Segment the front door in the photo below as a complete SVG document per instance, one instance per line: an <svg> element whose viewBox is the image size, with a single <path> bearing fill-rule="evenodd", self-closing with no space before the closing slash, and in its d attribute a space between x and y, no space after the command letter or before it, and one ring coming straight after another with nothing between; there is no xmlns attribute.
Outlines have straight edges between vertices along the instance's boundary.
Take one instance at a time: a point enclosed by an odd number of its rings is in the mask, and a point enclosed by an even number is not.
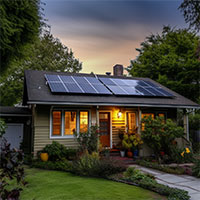
<svg viewBox="0 0 200 200"><path fill-rule="evenodd" d="M108 112L101 112L99 113L99 117L100 133L100 141L103 147L110 147L110 113Z"/></svg>

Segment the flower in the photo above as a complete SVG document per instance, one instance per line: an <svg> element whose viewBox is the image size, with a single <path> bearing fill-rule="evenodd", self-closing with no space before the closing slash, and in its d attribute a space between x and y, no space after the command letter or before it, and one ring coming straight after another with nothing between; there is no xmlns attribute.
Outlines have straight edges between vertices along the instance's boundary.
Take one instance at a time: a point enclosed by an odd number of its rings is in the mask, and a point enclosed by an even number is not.
<svg viewBox="0 0 200 200"><path fill-rule="evenodd" d="M185 154L184 150L181 154L182 157L184 157L184 152Z"/></svg>
<svg viewBox="0 0 200 200"><path fill-rule="evenodd" d="M190 153L190 152L189 148L185 148L186 152L186 153Z"/></svg>

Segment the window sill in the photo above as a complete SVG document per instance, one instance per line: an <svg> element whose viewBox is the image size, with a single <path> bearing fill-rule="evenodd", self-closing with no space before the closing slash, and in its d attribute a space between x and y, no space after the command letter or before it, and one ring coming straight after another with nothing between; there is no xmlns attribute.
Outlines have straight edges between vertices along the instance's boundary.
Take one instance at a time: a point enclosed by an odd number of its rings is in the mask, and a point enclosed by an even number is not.
<svg viewBox="0 0 200 200"><path fill-rule="evenodd" d="M73 135L67 135L65 136L50 136L50 139L67 139L71 138L72 139L76 137Z"/></svg>

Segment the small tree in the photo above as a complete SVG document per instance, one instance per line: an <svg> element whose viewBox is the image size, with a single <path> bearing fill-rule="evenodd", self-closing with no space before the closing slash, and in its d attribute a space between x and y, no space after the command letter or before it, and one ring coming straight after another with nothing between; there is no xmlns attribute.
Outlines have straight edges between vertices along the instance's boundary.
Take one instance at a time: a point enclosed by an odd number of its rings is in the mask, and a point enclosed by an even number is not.
<svg viewBox="0 0 200 200"><path fill-rule="evenodd" d="M162 117L156 117L156 119L151 119L153 118L150 117L142 119L142 123L146 124L145 125L143 132L142 130L142 135L141 135L144 142L145 143L153 150L156 157L159 158L160 152L163 151L166 153L170 153L170 147L173 141L177 138L183 137L184 133L184 129L183 128L178 126L170 119L167 119L164 123L164 118Z"/></svg>

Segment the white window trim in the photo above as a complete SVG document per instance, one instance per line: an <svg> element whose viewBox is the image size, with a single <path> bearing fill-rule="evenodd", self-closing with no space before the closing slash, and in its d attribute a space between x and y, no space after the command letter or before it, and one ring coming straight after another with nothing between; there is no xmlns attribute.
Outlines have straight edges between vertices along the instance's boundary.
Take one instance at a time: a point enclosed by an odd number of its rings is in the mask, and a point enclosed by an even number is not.
<svg viewBox="0 0 200 200"><path fill-rule="evenodd" d="M65 120L64 117L64 112L67 111L75 111L76 113L76 130L78 134L80 130L80 112L82 112L87 111L89 116L88 119L88 129L91 125L91 111L90 109L86 109L82 108L83 109L78 108L80 109L72 108L66 108L68 107L63 108L51 107L50 112L50 126L49 124L50 128L49 137L51 139L62 139L75 138L75 136L74 134L70 135L64 135L64 125L65 127L64 120ZM52 112L54 111L61 111L62 116L61 121L61 135L59 136L53 136L52 134L53 126L52 122L53 122Z"/></svg>
<svg viewBox="0 0 200 200"><path fill-rule="evenodd" d="M136 125L139 129L139 123L138 116L138 112L135 110L128 110L130 111L126 111L125 114L125 131L128 132L128 121L127 117L128 115L126 114L131 113L135 113L136 123Z"/></svg>

